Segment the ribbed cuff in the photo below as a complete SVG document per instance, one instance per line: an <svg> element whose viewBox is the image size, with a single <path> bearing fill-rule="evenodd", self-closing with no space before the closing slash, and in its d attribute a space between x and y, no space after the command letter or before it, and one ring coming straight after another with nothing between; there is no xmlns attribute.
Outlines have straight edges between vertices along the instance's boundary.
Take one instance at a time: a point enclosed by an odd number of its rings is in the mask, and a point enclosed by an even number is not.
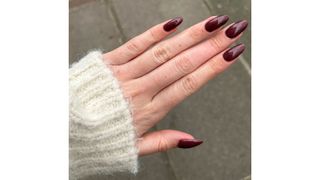
<svg viewBox="0 0 320 180"><path fill-rule="evenodd" d="M90 53L77 63L73 65L69 72L70 98L70 155L70 179L77 179L87 175L102 174L111 174L115 172L128 171L133 173L137 173L137 154L135 130L132 123L132 118L128 102L125 99L121 90L118 82L110 70L103 61L101 52L94 51Z"/></svg>

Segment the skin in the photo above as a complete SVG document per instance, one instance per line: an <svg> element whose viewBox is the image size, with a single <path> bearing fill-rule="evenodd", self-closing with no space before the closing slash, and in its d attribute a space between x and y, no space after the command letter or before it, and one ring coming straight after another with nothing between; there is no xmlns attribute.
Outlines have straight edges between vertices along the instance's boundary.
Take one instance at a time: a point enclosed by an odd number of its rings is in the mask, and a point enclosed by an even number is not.
<svg viewBox="0 0 320 180"><path fill-rule="evenodd" d="M123 45L114 50L104 54L104 61L112 70L115 76L118 80L125 96L129 101L132 109L133 121L138 137L137 145L140 156L168 150L176 147L180 139L194 139L193 136L184 132L173 130L163 130L152 132L146 132L157 123L172 109L186 98L197 91L210 80L228 68L234 61L228 62L224 60L222 55L228 48L233 43L239 39L242 34L235 38L231 39L225 35L225 30L229 27L221 28L212 32L207 32L204 27L206 22L214 17L211 17L199 23L168 39L164 38L176 31L176 29L169 32L164 31L163 26L167 21L157 25L130 40Z"/></svg>

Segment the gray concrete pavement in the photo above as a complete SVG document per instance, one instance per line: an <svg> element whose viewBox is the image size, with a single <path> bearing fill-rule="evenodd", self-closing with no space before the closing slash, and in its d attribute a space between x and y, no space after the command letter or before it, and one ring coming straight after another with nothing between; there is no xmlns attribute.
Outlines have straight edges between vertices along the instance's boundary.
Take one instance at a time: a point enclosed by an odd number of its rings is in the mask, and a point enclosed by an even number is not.
<svg viewBox="0 0 320 180"><path fill-rule="evenodd" d="M124 174L118 174L106 177L98 176L86 178L87 180L102 179L138 179L147 180L152 179L181 180L208 179L229 180L250 179L251 169L251 148L251 123L250 110L251 93L250 88L251 78L247 68L251 65L250 46L250 27L241 41L248 47L242 59L225 72L210 82L197 93L185 101L168 114L154 129L176 129L188 132L206 142L195 149L185 150L177 149L167 152L141 158L140 163L140 172L135 176ZM94 49L111 50L132 37L142 32L153 25L176 16L184 16L184 21L180 29L183 29L211 15L226 14L230 16L231 20L246 19L250 20L250 0L232 0L226 1L218 0L103 0L70 0L70 56L69 63L76 61L90 50Z"/></svg>

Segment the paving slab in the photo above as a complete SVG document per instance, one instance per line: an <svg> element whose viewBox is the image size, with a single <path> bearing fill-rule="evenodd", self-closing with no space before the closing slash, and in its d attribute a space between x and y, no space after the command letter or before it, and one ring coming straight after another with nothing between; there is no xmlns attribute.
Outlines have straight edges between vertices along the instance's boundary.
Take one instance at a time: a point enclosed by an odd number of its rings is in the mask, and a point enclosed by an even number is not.
<svg viewBox="0 0 320 180"><path fill-rule="evenodd" d="M121 44L121 37L119 31L116 26L110 12L110 7L106 1L93 1L91 0L86 3L81 2L78 6L72 7L69 12L69 63L75 62L85 55L90 50L96 49L107 50L105 51L111 50L117 47ZM73 2L78 2L75 0L73 0Z"/></svg>
<svg viewBox="0 0 320 180"><path fill-rule="evenodd" d="M128 0L113 0L112 3L114 7L120 23L124 33L127 39L131 38L143 32L152 26L164 21L178 16L182 16L184 18L184 22L179 26L179 30L184 29L210 16L210 13L207 9L204 3L198 1L190 0L174 0L176 1L166 0L161 1L155 0L136 0L132 1Z"/></svg>

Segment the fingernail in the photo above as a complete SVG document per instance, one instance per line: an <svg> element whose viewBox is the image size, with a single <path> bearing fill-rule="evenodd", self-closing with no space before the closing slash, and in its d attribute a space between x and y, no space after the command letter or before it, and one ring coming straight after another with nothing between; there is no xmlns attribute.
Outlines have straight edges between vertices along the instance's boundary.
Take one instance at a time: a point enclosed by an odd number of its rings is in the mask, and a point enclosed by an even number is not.
<svg viewBox="0 0 320 180"><path fill-rule="evenodd" d="M180 148L191 148L199 145L203 143L203 141L196 139L181 139L178 144L177 146Z"/></svg>
<svg viewBox="0 0 320 180"><path fill-rule="evenodd" d="M168 32L172 30L182 23L183 19L182 17L177 17L173 19L166 23L163 27L164 30Z"/></svg>
<svg viewBox="0 0 320 180"><path fill-rule="evenodd" d="M212 19L208 21L205 25L205 27L206 31L211 32L219 28L225 24L229 19L229 17L225 15L223 16L219 16Z"/></svg>
<svg viewBox="0 0 320 180"><path fill-rule="evenodd" d="M243 21L239 21L234 24L227 29L225 33L227 37L231 38L235 38L236 37L247 28L248 24L249 23L245 20L241 20Z"/></svg>
<svg viewBox="0 0 320 180"><path fill-rule="evenodd" d="M245 49L245 45L243 44L239 44L235 46L226 51L223 55L223 58L228 62L229 62L237 58Z"/></svg>

